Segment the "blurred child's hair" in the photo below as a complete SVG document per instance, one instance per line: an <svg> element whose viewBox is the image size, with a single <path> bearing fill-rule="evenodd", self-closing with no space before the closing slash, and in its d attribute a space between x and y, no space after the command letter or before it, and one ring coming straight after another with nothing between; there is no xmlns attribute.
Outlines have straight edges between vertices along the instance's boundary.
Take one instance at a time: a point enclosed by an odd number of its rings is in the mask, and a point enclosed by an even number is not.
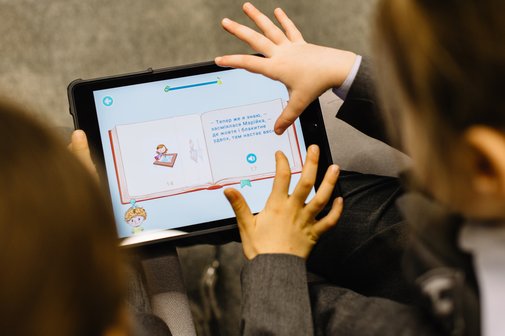
<svg viewBox="0 0 505 336"><path fill-rule="evenodd" d="M114 221L106 198L91 176L62 143L19 108L0 102L0 308L0 331L6 335L103 335L105 330L119 320L124 292Z"/></svg>
<svg viewBox="0 0 505 336"><path fill-rule="evenodd" d="M383 0L379 2L377 19L378 29L376 42L378 54L381 59L378 85L387 86L385 93L386 102L396 101L393 105L410 112L409 117L413 118L426 135L434 154L440 154L434 159L441 159L453 148L455 139L468 127L476 124L485 125L501 130L505 130L505 23L504 19L505 0Z"/></svg>

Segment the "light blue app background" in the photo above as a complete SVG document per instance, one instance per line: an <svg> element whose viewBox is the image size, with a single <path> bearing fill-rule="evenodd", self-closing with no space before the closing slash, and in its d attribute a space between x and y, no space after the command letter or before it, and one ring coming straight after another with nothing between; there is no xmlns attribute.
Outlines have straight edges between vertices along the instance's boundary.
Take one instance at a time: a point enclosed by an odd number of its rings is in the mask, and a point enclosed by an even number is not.
<svg viewBox="0 0 505 336"><path fill-rule="evenodd" d="M201 114L209 111L281 99L284 103L290 98L284 85L260 75L250 73L243 70L228 70L218 72L103 90L95 91L94 96L108 179L118 233L121 238L133 235L132 226L126 223L124 214L133 205L121 203L120 195L109 135L109 131L120 125L136 123L192 114ZM224 188L191 192L137 202L134 206L143 207L148 216L142 223L143 232L157 231L177 228L183 231L185 226L234 217L233 212L223 193ZM264 207L272 186L273 178L249 182L247 180L233 186L241 191L253 212L259 212ZM306 151L300 123L297 119L294 125L297 132L302 159L305 160ZM290 187L290 193L300 178L300 174L293 174ZM243 159L251 162L255 160L254 152Z"/></svg>

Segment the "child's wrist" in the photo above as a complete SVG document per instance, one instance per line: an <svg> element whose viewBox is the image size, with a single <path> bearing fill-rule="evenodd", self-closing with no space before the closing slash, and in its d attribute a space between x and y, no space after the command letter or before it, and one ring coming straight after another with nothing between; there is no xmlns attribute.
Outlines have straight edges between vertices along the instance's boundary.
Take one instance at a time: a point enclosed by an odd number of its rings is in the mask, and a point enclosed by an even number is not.
<svg viewBox="0 0 505 336"><path fill-rule="evenodd" d="M350 73L357 58L356 54L352 52L334 49L334 56L330 67L331 71L330 76L331 80L329 88L339 88L343 84Z"/></svg>

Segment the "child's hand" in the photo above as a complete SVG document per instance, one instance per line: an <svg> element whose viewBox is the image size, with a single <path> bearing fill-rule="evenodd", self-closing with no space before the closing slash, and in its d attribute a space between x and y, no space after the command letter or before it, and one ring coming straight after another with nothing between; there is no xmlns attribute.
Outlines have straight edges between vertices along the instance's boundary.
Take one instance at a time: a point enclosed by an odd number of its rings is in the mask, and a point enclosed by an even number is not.
<svg viewBox="0 0 505 336"><path fill-rule="evenodd" d="M303 258L307 258L312 248L321 235L337 223L343 208L343 201L340 197L335 200L330 211L326 216L319 220L314 219L328 202L338 178L339 170L336 165L330 166L314 198L306 205L305 201L315 183L319 156L319 148L313 144L309 149L301 177L292 195L288 195L291 173L288 160L281 151L276 153L276 173L271 193L264 209L254 217L240 192L230 188L225 190L225 194L231 205L237 218L245 256L249 259L253 259L257 254L273 253L292 254Z"/></svg>
<svg viewBox="0 0 505 336"><path fill-rule="evenodd" d="M276 18L283 28L284 32L275 25L270 19L249 3L245 3L243 9L246 14L258 27L263 33L263 35L245 26L228 19L223 19L222 24L226 30L248 44L257 52L261 53L265 58L249 55L232 55L215 58L215 62L219 65L245 69L249 71L262 74L270 78L283 82L289 90L290 100L286 108L276 122L274 129L277 134L282 134L295 120L313 100L330 88L340 86L350 72L355 61L356 55L350 52L315 45L306 43L301 34L293 23L281 9L277 8L274 12Z"/></svg>
<svg viewBox="0 0 505 336"><path fill-rule="evenodd" d="M85 132L81 130L75 130L72 134L71 138L71 142L68 147L72 153L76 156L97 181L98 179L98 173L94 164L91 158L90 150L88 144L87 138Z"/></svg>

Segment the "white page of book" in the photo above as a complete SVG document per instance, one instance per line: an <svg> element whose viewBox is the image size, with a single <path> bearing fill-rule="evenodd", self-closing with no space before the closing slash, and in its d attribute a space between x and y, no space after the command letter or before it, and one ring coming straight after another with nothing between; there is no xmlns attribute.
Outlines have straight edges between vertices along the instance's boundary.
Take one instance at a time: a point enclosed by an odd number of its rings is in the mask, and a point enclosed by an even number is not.
<svg viewBox="0 0 505 336"><path fill-rule="evenodd" d="M273 132L274 125L283 108L281 99L207 112L202 114L202 124L207 141L207 145L213 176L216 182L222 181L248 179L253 176L270 175L275 173L275 152L280 149L287 157L292 168L294 163L292 150L287 131L280 137Z"/></svg>
<svg viewBox="0 0 505 336"><path fill-rule="evenodd" d="M126 125L121 125L116 127L118 142L128 193L132 198L170 191L176 189L204 185L212 183L211 173L205 147L205 141L199 117L198 115L189 115L182 117L178 117ZM153 164L157 155L156 148L161 144L167 147L167 153L176 153L177 157L173 167L162 166Z"/></svg>

